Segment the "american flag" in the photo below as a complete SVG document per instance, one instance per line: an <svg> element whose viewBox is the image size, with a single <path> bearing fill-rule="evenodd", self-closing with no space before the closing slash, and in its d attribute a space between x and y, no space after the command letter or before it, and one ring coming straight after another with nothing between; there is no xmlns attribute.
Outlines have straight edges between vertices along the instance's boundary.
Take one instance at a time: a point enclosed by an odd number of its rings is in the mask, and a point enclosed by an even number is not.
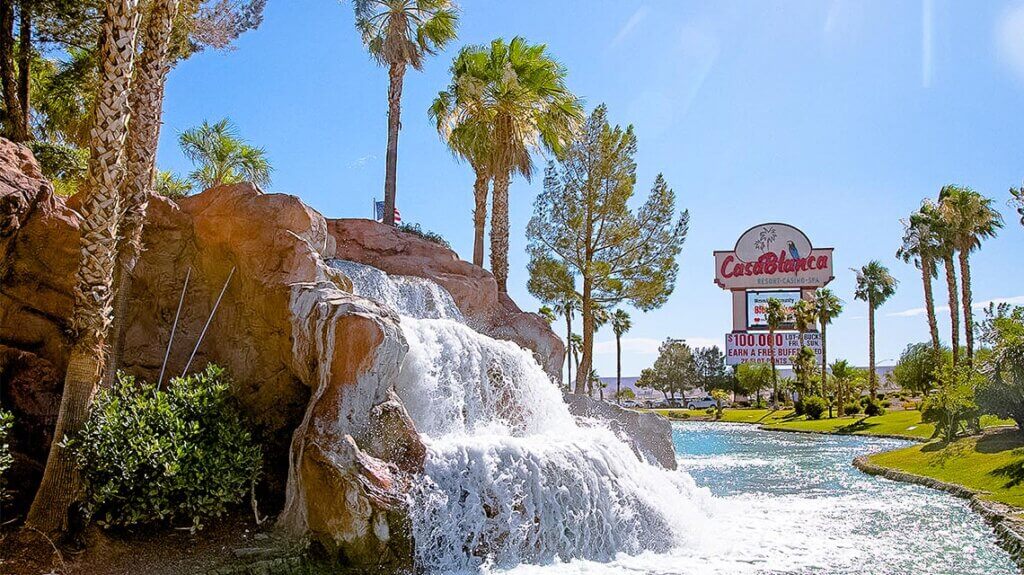
<svg viewBox="0 0 1024 575"><path fill-rule="evenodd" d="M375 213L375 219L378 221L383 221L384 217L385 203L384 201L374 201ZM398 211L397 206L394 210L394 218L395 224L401 224L401 218L399 210Z"/></svg>

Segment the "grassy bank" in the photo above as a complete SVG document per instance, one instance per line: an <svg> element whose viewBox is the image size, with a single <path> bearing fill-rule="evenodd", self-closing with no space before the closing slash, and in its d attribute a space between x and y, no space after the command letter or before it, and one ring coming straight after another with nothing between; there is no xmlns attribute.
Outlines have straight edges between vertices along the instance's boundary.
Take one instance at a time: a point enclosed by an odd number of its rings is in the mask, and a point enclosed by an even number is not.
<svg viewBox="0 0 1024 575"><path fill-rule="evenodd" d="M725 409L721 421L759 424L770 430L903 437L917 440L928 439L933 436L935 429L933 424L922 422L920 412L915 410L899 411L890 411L880 416L870 417L859 415L811 420L798 416L790 409L777 410L749 408L750 409ZM661 409L654 412L676 420L713 420L713 416L702 410L672 409ZM982 427L991 427L999 425L1007 425L1013 422L985 416L982 420Z"/></svg>
<svg viewBox="0 0 1024 575"><path fill-rule="evenodd" d="M1013 429L986 432L986 435L964 438L950 444L934 442L870 456L869 461L877 465L960 485L982 493L984 498L1019 507L1024 508L1024 436Z"/></svg>

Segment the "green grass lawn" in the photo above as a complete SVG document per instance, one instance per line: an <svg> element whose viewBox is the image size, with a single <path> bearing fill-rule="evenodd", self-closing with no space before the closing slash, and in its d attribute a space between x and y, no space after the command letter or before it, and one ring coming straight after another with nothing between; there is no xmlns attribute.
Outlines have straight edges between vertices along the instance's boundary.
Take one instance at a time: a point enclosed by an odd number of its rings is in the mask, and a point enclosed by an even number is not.
<svg viewBox="0 0 1024 575"><path fill-rule="evenodd" d="M962 439L947 445L938 441L871 456L870 461L878 465L961 485L977 491L987 492L986 498L1024 508L1024 437L1013 429Z"/></svg>

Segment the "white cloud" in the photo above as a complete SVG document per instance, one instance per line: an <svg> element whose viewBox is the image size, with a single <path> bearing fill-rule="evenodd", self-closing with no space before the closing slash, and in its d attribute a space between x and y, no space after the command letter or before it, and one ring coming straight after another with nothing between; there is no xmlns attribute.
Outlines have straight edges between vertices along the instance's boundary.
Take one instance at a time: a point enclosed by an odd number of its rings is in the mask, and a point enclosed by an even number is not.
<svg viewBox="0 0 1024 575"><path fill-rule="evenodd" d="M352 161L348 164L348 168L352 169L356 169L364 167L367 163L377 158L376 154L368 154Z"/></svg>
<svg viewBox="0 0 1024 575"><path fill-rule="evenodd" d="M609 48L617 48L634 30L646 17L649 11L646 6L641 6L635 11L620 29L609 45Z"/></svg>
<svg viewBox="0 0 1024 575"><path fill-rule="evenodd" d="M1015 305L1024 305L1024 295L1000 298L996 298L979 302L974 302L971 307L974 309L983 309L993 303L997 305L1001 303L1005 303ZM887 314L890 317L911 317L926 315L926 308L922 307L918 307ZM935 307L936 314L944 314L950 311L948 305L944 305Z"/></svg>
<svg viewBox="0 0 1024 575"><path fill-rule="evenodd" d="M638 337L634 338L626 337L621 340L623 354L657 356L659 346L665 341L660 339ZM723 342L712 338L698 337L684 337L685 342L693 348L700 347L708 347L716 345L721 348L724 344ZM594 355L614 355L616 351L616 343L614 339L595 342L594 347Z"/></svg>
<svg viewBox="0 0 1024 575"><path fill-rule="evenodd" d="M997 53L1004 63L1016 73L1020 80L1024 81L1024 2L1019 2L1003 11L996 23L994 33L994 40Z"/></svg>

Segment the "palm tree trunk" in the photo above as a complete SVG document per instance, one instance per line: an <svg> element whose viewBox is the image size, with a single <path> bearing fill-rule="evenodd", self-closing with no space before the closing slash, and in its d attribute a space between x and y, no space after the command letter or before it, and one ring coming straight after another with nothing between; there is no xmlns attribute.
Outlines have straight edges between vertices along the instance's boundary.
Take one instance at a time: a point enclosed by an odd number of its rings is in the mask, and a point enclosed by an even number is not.
<svg viewBox="0 0 1024 575"><path fill-rule="evenodd" d="M120 229L121 242L114 274L114 312L110 338L110 353L105 370L104 383L111 386L121 363L124 329L134 269L142 250L141 239L150 191L153 186L165 81L171 66L167 58L167 50L179 0L155 0L150 11L148 25L143 38L143 48L136 66L130 103L131 119L127 151L127 166L122 198L125 203Z"/></svg>
<svg viewBox="0 0 1024 575"><path fill-rule="evenodd" d="M827 324L823 322L820 325L820 333L822 353L820 386L822 398L826 398L827 388L827 349L826 330ZM830 402L829 407L829 417L832 418L832 406Z"/></svg>
<svg viewBox="0 0 1024 575"><path fill-rule="evenodd" d="M494 179L492 204L491 241L491 270L495 278L499 292L507 294L507 287L509 243L509 223L508 196L510 175L507 171L497 174ZM577 373L577 381L581 374ZM584 322L588 321L584 316Z"/></svg>
<svg viewBox="0 0 1024 575"><path fill-rule="evenodd" d="M877 389L877 384L875 366L875 314L874 303L869 301L868 319L869 327L869 387L871 400L875 400Z"/></svg>
<svg viewBox="0 0 1024 575"><path fill-rule="evenodd" d="M32 2L28 0L21 0L20 5L19 37L18 86L18 98L20 106L20 116L15 120L17 124L17 132L24 137L24 142L33 138L30 128L30 75L32 56L32 27L33 19Z"/></svg>
<svg viewBox="0 0 1024 575"><path fill-rule="evenodd" d="M959 322L960 313L959 310L959 300L957 290L957 285L956 270L952 255L951 253L944 256L944 264L946 276L949 306L951 321L951 336L952 358L953 367L957 366L959 362L960 343L959 334L960 329Z"/></svg>
<svg viewBox="0 0 1024 575"><path fill-rule="evenodd" d="M103 372L106 336L110 325L112 280L120 214L119 188L121 184L136 36L139 21L138 0L109 0L105 3L99 84L90 139L90 158L85 183L80 226L81 259L75 282L72 324L76 340L72 347L57 422L42 481L29 512L27 524L47 533L67 528L67 511L81 492L80 481L74 463L61 440L77 435L87 419L95 391Z"/></svg>
<svg viewBox="0 0 1024 575"><path fill-rule="evenodd" d="M616 383L616 395L615 397L617 406L620 402L621 380L621 336L616 332L616 350L617 360Z"/></svg>
<svg viewBox="0 0 1024 575"><path fill-rule="evenodd" d="M5 130L6 134L12 141L23 142L28 140L28 135L24 125L20 121L24 114L20 99L15 67L14 52L14 0L3 0L0 4L0 86L3 92L4 106L6 114Z"/></svg>
<svg viewBox="0 0 1024 575"><path fill-rule="evenodd" d="M396 202L397 162L398 140L401 124L400 120L401 102L405 69L406 65L402 63L391 63L389 70L389 81L388 102L389 106L388 119L388 135L386 161L386 169L384 195L384 209L383 220L385 224L395 226L394 214Z"/></svg>
<svg viewBox="0 0 1024 575"><path fill-rule="evenodd" d="M573 383L572 374L573 353L572 352L572 316L571 309L567 306L565 315L566 317L567 337L566 342L566 363L567 373L566 388L571 389Z"/></svg>
<svg viewBox="0 0 1024 575"><path fill-rule="evenodd" d="M934 272L934 262L929 258L922 258L921 267L927 318L933 351L938 356L941 347L934 304L934 297L932 285L932 279Z"/></svg>
<svg viewBox="0 0 1024 575"><path fill-rule="evenodd" d="M964 328L966 344L966 355L965 360L968 367L971 367L973 363L974 343L972 301L971 277L970 273L969 252L962 250L959 253L959 260L961 273L962 305L964 317Z"/></svg>
<svg viewBox="0 0 1024 575"><path fill-rule="evenodd" d="M474 194L475 206L473 214L474 218L474 241L473 264L480 267L484 266L484 248L489 178L483 168L474 166L476 174L474 185Z"/></svg>

